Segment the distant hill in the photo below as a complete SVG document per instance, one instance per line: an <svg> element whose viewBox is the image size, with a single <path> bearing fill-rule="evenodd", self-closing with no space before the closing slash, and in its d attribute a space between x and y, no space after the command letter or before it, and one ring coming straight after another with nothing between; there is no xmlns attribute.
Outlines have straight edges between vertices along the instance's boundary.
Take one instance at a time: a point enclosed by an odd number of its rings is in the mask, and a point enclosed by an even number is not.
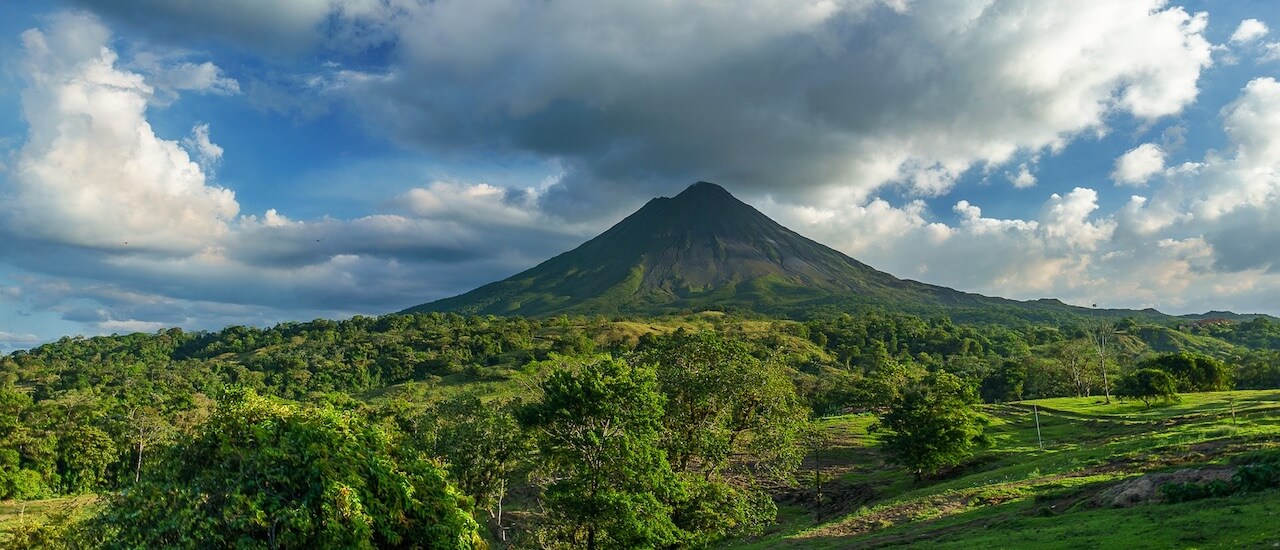
<svg viewBox="0 0 1280 550"><path fill-rule="evenodd" d="M672 198L656 198L608 230L576 248L504 280L491 283L461 295L416 306L404 312L454 311L459 313L534 316L566 314L651 315L706 310L720 310L806 318L819 314L877 309L921 314L946 313L954 318L975 321L1056 321L1083 315L1128 316L1155 322L1173 319L1155 310L1093 310L1071 306L1054 299L1018 301L989 297L895 277L872 268L840 252L805 237L781 225L713 183L698 182Z"/></svg>

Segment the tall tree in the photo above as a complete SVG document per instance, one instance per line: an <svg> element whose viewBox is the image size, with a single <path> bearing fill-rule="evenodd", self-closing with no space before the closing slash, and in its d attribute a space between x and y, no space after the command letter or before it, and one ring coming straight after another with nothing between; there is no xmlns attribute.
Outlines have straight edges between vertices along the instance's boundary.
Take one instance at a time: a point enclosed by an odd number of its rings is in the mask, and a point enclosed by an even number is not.
<svg viewBox="0 0 1280 550"><path fill-rule="evenodd" d="M487 510L495 522L501 538L505 539L502 521L502 507L509 481L517 468L528 456L531 450L530 441L517 422L513 413L520 403L509 399L500 399L485 403L475 394L462 394L446 401L439 408L441 427L435 441L435 454L445 459L448 470L463 492L474 499L477 507Z"/></svg>
<svg viewBox="0 0 1280 550"><path fill-rule="evenodd" d="M598 548L655 548L676 542L679 534L671 518L672 510L668 504L677 488L675 476L658 444L664 403L651 369L632 366L620 359L598 358L579 365L566 365L553 373L541 384L542 398L519 409L520 424L534 432L546 479L550 480L543 490L542 503L546 513L544 530L551 543L594 550Z"/></svg>
<svg viewBox="0 0 1280 550"><path fill-rule="evenodd" d="M692 334L681 332L661 340L638 353L632 361L650 365L656 370L660 389L666 398L662 444L675 470L682 472L699 471L708 479L727 467L731 456L747 456L767 472L784 478L794 471L804 454L803 435L808 423L809 411L800 401L784 369L775 362L756 358L747 344L739 340L727 339L709 331Z"/></svg>

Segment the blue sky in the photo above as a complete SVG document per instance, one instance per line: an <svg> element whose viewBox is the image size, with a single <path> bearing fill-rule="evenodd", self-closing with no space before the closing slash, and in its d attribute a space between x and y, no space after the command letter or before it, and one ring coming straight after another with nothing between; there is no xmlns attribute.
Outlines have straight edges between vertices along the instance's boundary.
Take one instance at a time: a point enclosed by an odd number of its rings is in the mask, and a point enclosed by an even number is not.
<svg viewBox="0 0 1280 550"><path fill-rule="evenodd" d="M69 334L93 334L385 313L461 292L527 268L600 232L654 195L672 195L696 180L715 181L790 227L900 277L1016 299L1056 297L1072 303L1191 312L1222 309L1280 315L1280 27L1270 2L790 0L664 3L496 0L419 0L15 1L0 4L0 349L16 349Z"/></svg>

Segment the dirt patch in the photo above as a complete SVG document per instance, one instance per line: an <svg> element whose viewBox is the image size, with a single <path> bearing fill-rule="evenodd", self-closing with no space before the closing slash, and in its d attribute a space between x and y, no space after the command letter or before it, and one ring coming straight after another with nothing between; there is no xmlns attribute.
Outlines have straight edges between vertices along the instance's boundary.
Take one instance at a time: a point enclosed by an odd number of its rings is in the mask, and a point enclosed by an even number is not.
<svg viewBox="0 0 1280 550"><path fill-rule="evenodd" d="M1160 486L1171 483L1186 483L1205 484L1215 481L1229 481L1235 471L1230 468L1206 468L1204 469L1184 469L1173 472L1147 474L1124 481L1098 494L1094 499L1094 504L1100 507L1129 507L1141 504L1159 502L1161 498L1159 490Z"/></svg>
<svg viewBox="0 0 1280 550"><path fill-rule="evenodd" d="M842 522L810 533L806 536L837 537L856 536L891 527L895 525L947 516L957 513L969 508L972 495L955 493L935 496L928 499L886 506L849 518Z"/></svg>
<svg viewBox="0 0 1280 550"><path fill-rule="evenodd" d="M774 492L775 503L784 504L792 504L802 506L811 512L819 519L839 517L868 503L878 495L874 487L868 484L848 484L837 480L824 484L820 495L813 487L790 488Z"/></svg>

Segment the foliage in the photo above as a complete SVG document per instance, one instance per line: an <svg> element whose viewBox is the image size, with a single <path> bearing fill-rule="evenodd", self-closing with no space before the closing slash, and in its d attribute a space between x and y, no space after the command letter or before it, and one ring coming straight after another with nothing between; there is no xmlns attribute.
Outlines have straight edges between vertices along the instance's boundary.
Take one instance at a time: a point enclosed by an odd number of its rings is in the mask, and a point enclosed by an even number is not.
<svg viewBox="0 0 1280 550"><path fill-rule="evenodd" d="M1007 360L1002 362L1001 366L983 380L980 392L984 400L992 402L1020 401L1022 397L1028 369L1024 363L1016 361Z"/></svg>
<svg viewBox="0 0 1280 550"><path fill-rule="evenodd" d="M1139 399L1149 407L1153 401L1160 401L1169 402L1177 400L1177 385L1173 376L1164 370L1153 368L1143 368L1127 375L1119 380L1116 389L1116 396Z"/></svg>
<svg viewBox="0 0 1280 550"><path fill-rule="evenodd" d="M1230 372L1223 362L1204 355L1185 352L1163 354L1143 362L1141 368L1152 368L1162 370L1175 378L1177 392L1199 392L1227 390L1230 386Z"/></svg>
<svg viewBox="0 0 1280 550"><path fill-rule="evenodd" d="M658 445L664 403L651 369L631 366L623 360L604 357L555 371L541 384L542 398L519 409L520 424L534 431L548 482L543 490L542 503L546 511L544 529L550 543L593 549L599 548L651 548L669 545L679 538L668 504L677 488L675 475Z"/></svg>
<svg viewBox="0 0 1280 550"><path fill-rule="evenodd" d="M798 400L794 386L783 369L773 361L756 359L744 342L726 339L711 332L689 333L678 331L672 336L652 341L631 361L652 366L656 371L660 389L665 397L662 445L674 469L679 472L702 471L709 477L728 467L731 455L752 457L757 470L784 479L794 471L804 453L802 437L809 412Z"/></svg>
<svg viewBox="0 0 1280 550"><path fill-rule="evenodd" d="M437 409L442 425L435 440L435 454L446 461L448 471L460 490L473 499L478 507L488 511L496 521L498 529L502 529L502 504L515 471L523 461L528 460L531 445L526 433L522 431L514 415L514 410L520 406L518 401L502 399L486 403L474 394L462 394L447 401Z"/></svg>
<svg viewBox="0 0 1280 550"><path fill-rule="evenodd" d="M261 398L249 391L235 389L219 402L212 418L193 436L178 443L139 483L111 496L99 516L91 521L92 531L104 547L336 547L357 548L390 547L484 548L466 498L446 482L444 470L422 458L396 456L387 435L380 428L364 426L357 418L330 408L303 408Z"/></svg>
<svg viewBox="0 0 1280 550"><path fill-rule="evenodd" d="M632 360L638 364L653 365L665 400L661 444L674 470L682 475L685 496L676 504L675 523L702 543L733 534L759 533L774 517L777 508L759 485L763 480L788 480L797 468L806 451L803 435L808 427L809 410L800 403L794 387L783 368L774 361L756 359L747 343L726 339L712 332L690 333L681 330L668 337L648 340Z"/></svg>
<svg viewBox="0 0 1280 550"><path fill-rule="evenodd" d="M912 471L918 481L926 473L957 464L969 456L977 448L989 443L983 435L984 418L972 407L977 400L974 391L955 376L945 373L932 373L922 381L907 388L892 401L876 426L876 430L883 431L884 449L891 461Z"/></svg>

